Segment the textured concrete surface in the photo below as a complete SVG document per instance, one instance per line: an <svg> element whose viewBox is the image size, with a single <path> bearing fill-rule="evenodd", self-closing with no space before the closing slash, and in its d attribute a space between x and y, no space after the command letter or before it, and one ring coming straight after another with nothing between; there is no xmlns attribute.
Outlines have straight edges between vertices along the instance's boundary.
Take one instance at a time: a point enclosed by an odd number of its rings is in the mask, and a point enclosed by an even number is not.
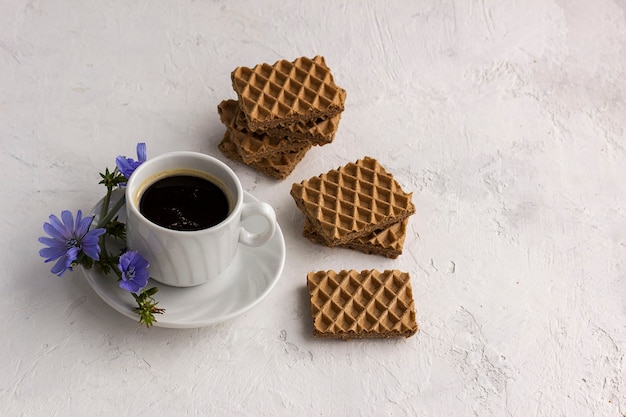
<svg viewBox="0 0 626 417"><path fill-rule="evenodd" d="M125 1L5 1L0 2L0 196L0 415L5 416L160 416L386 415L401 416L625 416L626 412L626 246L625 185L626 4L621 1L457 1L387 2ZM147 141L149 156L186 148L222 157L215 147L223 132L215 109L220 100L233 97L229 72L237 66L323 54L340 85L348 91L347 105L335 143L311 150L287 181L275 182L231 161L246 190L275 206L289 248L283 276L269 297L249 313L224 324L193 330L145 329L107 307L77 272L55 278L37 255L41 225L50 213L89 208L102 196L97 174L120 154L133 155L136 141ZM291 184L366 155L379 159L413 195L418 213L411 218L404 254L396 261L313 245L300 236L302 219L289 195ZM409 339L380 341L321 341L312 338L304 278L308 270L394 268L411 272L421 332Z"/></svg>

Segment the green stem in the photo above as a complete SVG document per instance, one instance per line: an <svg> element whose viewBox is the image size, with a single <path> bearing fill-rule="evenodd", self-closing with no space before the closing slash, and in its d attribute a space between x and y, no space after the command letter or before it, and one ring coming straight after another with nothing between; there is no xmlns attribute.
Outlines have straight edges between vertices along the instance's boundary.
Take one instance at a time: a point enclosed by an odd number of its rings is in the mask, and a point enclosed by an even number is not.
<svg viewBox="0 0 626 417"><path fill-rule="evenodd" d="M100 219L105 218L109 208L110 200L112 192L112 188L111 187L107 187L107 192L104 198L100 214ZM100 222L98 223L98 227L102 227L101 225L107 223L102 223L101 219Z"/></svg>
<svg viewBox="0 0 626 417"><path fill-rule="evenodd" d="M107 187L107 192L104 198L100 214L100 220L97 225L97 228L104 227L102 226L107 224L102 222L102 219L106 217L108 210L110 202L112 191L112 187ZM105 234L102 234L99 239L99 244L101 252L104 256L109 256L106 248L106 238Z"/></svg>
<svg viewBox="0 0 626 417"><path fill-rule="evenodd" d="M116 267L111 269L116 273L116 275L118 276L118 280L119 282L122 278L122 274L120 270Z"/></svg>
<svg viewBox="0 0 626 417"><path fill-rule="evenodd" d="M99 228L104 227L117 213L124 204L125 202L125 194L122 195L122 196L108 212L102 217L100 219L97 226ZM110 195L109 197L109 202L110 200ZM108 192L107 195L109 194ZM106 201L106 196L105 199Z"/></svg>
<svg viewBox="0 0 626 417"><path fill-rule="evenodd" d="M104 256L108 256L108 252L106 246L106 236L105 238L106 233L104 234L102 234L99 239L99 245L101 250L101 254Z"/></svg>

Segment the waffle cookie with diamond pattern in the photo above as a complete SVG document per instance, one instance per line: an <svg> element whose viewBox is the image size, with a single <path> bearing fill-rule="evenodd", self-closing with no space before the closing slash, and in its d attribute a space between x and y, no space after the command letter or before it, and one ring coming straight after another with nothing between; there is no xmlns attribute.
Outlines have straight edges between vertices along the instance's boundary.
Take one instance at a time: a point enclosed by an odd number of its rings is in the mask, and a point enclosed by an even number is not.
<svg viewBox="0 0 626 417"><path fill-rule="evenodd" d="M344 110L346 91L336 85L331 72L322 56L317 56L312 59L305 57L298 58L292 62L281 60L272 65L265 63L250 67L238 67L231 74L232 85L246 118L248 128L253 131L270 129L299 122L305 123L312 120L330 117Z"/></svg>
<svg viewBox="0 0 626 417"><path fill-rule="evenodd" d="M368 254L382 255L388 258L394 259L401 255L406 235L406 229L408 222L408 218L380 230L374 231L369 235L364 237L360 237L348 242L340 244L337 246L357 250ZM327 246L330 246L316 231L306 217L305 220L302 235L312 242Z"/></svg>
<svg viewBox="0 0 626 417"><path fill-rule="evenodd" d="M289 125L258 131L256 133L263 133L275 138L288 138L291 140L299 140L311 142L314 145L322 146L331 143L334 139L336 133L341 119L341 112L326 119L316 119L305 123L301 122L297 122ZM239 130L247 132L248 130L247 121L243 112L238 110L236 117L234 127ZM239 107L238 101L234 100Z"/></svg>
<svg viewBox="0 0 626 417"><path fill-rule="evenodd" d="M295 151L277 154L267 158L262 158L247 165L273 178L282 180L290 174L306 153L310 149L311 145L307 144L305 148ZM227 129L222 140L218 145L218 149L228 158L238 162L244 163L242 158L238 151L236 146L231 142L231 131Z"/></svg>
<svg viewBox="0 0 626 417"><path fill-rule="evenodd" d="M377 230L383 229L406 218L416 212L412 200L412 193L406 193L389 172L372 157L364 157L363 159L301 182L292 184L291 193L297 205L303 212L315 230L324 240L331 247L348 242L360 237L364 237Z"/></svg>
<svg viewBox="0 0 626 417"><path fill-rule="evenodd" d="M241 112L237 101L233 100L224 100L218 106L218 113L222 122L230 132L230 141L235 145L240 156L245 164L249 164L255 161L267 158L271 158L279 154L299 151L304 149L308 149L312 146L308 142L300 140L293 140L288 137L273 137L261 132L251 132L246 129L240 129L237 125L236 121Z"/></svg>
<svg viewBox="0 0 626 417"><path fill-rule="evenodd" d="M307 273L307 287L309 292L313 322L313 333L315 337L348 339L361 338L386 338L396 336L410 337L416 333L418 328L409 273L393 270L386 270L382 272L375 270L358 271L354 270L336 272L330 270Z"/></svg>

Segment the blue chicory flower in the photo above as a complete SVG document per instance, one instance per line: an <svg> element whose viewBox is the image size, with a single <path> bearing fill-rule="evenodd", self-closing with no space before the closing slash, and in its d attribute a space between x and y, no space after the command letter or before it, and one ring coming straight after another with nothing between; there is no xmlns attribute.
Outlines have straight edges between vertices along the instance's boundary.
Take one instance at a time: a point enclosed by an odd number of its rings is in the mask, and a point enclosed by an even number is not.
<svg viewBox="0 0 626 417"><path fill-rule="evenodd" d="M72 265L77 259L81 251L86 255L94 260L99 260L100 247L98 246L99 237L106 232L104 228L89 229L93 220L92 216L82 218L82 211L78 210L75 221L71 212L66 210L61 213L61 220L56 216L51 214L49 218L50 222L45 222L43 226L44 231L51 237L40 237L38 241L49 247L41 249L38 253L48 262L58 260L51 270L51 272L61 277L66 270L72 270Z"/></svg>
<svg viewBox="0 0 626 417"><path fill-rule="evenodd" d="M118 266L122 274L122 279L119 283L120 287L132 293L139 293L147 283L150 275L148 271L149 263L138 251L128 251L120 256Z"/></svg>
<svg viewBox="0 0 626 417"><path fill-rule="evenodd" d="M116 159L116 164L119 171L128 179L132 174L136 168L146 161L147 157L146 144L144 143L138 143L136 148L137 154L137 162L131 158L127 158L123 156L118 156Z"/></svg>

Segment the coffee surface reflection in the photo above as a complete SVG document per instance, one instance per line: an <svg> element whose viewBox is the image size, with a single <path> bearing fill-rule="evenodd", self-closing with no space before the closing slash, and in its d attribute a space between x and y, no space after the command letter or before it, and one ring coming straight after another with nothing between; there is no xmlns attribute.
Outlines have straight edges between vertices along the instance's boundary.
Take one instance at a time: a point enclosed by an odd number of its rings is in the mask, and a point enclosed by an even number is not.
<svg viewBox="0 0 626 417"><path fill-rule="evenodd" d="M146 218L158 225L172 230L187 231L201 230L217 225L228 217L230 211L229 200L222 188L207 179L189 175L173 175L159 180L149 186L140 198L139 210Z"/></svg>

